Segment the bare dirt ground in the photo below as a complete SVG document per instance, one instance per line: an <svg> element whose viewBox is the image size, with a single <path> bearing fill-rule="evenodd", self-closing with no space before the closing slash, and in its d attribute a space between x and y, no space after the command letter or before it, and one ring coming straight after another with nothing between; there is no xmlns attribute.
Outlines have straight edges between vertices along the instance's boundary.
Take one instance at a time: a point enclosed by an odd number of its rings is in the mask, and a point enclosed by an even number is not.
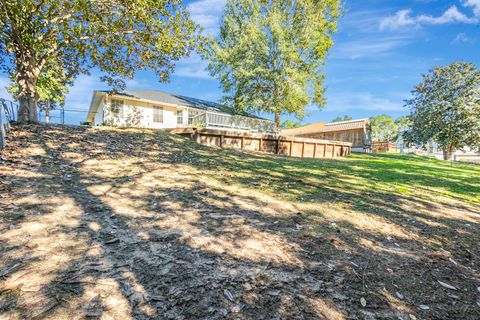
<svg viewBox="0 0 480 320"><path fill-rule="evenodd" d="M235 152L200 146L183 138L153 131L48 127L14 127L0 161L0 319L420 319L480 319L480 235L479 166L443 167L429 174L428 167L440 164L391 156L359 156L338 160L306 160ZM396 161L415 174L398 173L400 166L390 164Z"/></svg>

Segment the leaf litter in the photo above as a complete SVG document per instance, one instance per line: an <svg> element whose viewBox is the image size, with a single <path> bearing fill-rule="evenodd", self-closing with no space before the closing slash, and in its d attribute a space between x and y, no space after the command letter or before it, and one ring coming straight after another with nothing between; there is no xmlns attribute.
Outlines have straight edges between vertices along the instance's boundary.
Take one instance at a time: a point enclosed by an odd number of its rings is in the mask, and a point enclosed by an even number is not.
<svg viewBox="0 0 480 320"><path fill-rule="evenodd" d="M93 317L125 318L128 314L137 319L189 319L194 318L221 319L234 317L240 319L289 319L322 318L322 312L328 312L330 318L361 319L367 315L374 318L449 318L476 319L480 305L471 292L480 292L480 284L472 279L479 254L476 235L459 239L456 229L440 231L411 217L411 235L421 229L421 237L444 239L442 243L406 241L399 235L360 234L334 218L332 210L320 223L312 218L308 208L293 209L291 216L281 214L290 204L279 196L282 206L245 197L244 205L222 195L223 190L207 186L199 173L227 184L235 184L230 179L242 179L239 168L248 173L255 160L270 161L270 156L248 155L203 147L182 138L152 131L104 129L52 126L48 128L40 127L14 127L0 164L0 224L2 246L0 268L0 312L6 319L26 317L61 319L72 313ZM258 194L262 185L261 174L245 186L252 194ZM28 226L41 224L48 220L48 232L26 231ZM280 259L271 253L278 247L298 260ZM256 245L241 247L260 240L270 249L258 254ZM397 306L384 297L385 288L395 293ZM381 246L383 253L363 249L373 245ZM84 302L82 292L97 292ZM32 205L18 201L22 197L31 197ZM291 164L294 160L279 158L279 163ZM274 242L279 237L294 246ZM274 188L277 178L270 178L268 185ZM182 183L188 180L195 181L195 188ZM36 281L40 271L49 278ZM409 228L399 219L397 227ZM52 263L57 255L63 264ZM264 239L254 237L263 233L268 234ZM479 225L470 220L469 229ZM442 290L437 287L455 291L455 295ZM150 175L152 179L147 182L140 180ZM367 241L364 248L356 241ZM37 261L18 257L37 257ZM70 200L75 207L65 207ZM382 245L384 238L392 245ZM87 302L89 308L78 307ZM188 228L179 228L185 221ZM22 150L36 150L29 154ZM63 213L50 218L56 212Z"/></svg>

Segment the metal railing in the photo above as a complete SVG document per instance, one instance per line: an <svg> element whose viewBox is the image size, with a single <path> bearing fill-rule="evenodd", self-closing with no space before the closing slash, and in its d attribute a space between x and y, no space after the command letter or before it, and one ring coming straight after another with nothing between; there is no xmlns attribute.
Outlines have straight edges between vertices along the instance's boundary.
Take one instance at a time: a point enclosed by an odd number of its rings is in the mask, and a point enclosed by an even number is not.
<svg viewBox="0 0 480 320"><path fill-rule="evenodd" d="M209 111L204 112L198 112L193 116L189 118L188 125L191 127L203 127L213 129L230 129L255 132L275 132L275 125L272 121L254 118L238 115L232 115Z"/></svg>

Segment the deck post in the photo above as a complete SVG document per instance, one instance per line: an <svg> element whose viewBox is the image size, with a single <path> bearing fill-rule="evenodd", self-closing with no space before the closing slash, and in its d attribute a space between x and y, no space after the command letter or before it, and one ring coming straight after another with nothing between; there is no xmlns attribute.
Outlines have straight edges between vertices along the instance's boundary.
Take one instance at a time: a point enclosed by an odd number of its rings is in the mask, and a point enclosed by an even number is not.
<svg viewBox="0 0 480 320"><path fill-rule="evenodd" d="M324 146L323 157L324 158L326 158L326 151L328 144L325 143L323 146Z"/></svg>
<svg viewBox="0 0 480 320"><path fill-rule="evenodd" d="M293 144L293 140L290 140L290 145L289 156L292 156Z"/></svg>
<svg viewBox="0 0 480 320"><path fill-rule="evenodd" d="M302 142L302 150L301 155L303 159L304 156L305 146L305 142Z"/></svg>
<svg viewBox="0 0 480 320"><path fill-rule="evenodd" d="M263 138L260 138L259 143L259 151L262 151L263 142Z"/></svg>
<svg viewBox="0 0 480 320"><path fill-rule="evenodd" d="M335 150L336 152L335 148L335 144L333 144L332 147L333 147L332 150L332 158L335 158L335 153L336 155Z"/></svg>
<svg viewBox="0 0 480 320"><path fill-rule="evenodd" d="M224 136L222 135L220 135L220 147L224 148L223 147L223 142Z"/></svg>
<svg viewBox="0 0 480 320"><path fill-rule="evenodd" d="M314 143L313 158L315 158L316 157L317 143Z"/></svg>
<svg viewBox="0 0 480 320"><path fill-rule="evenodd" d="M241 150L243 150L245 146L245 138L243 135L241 138Z"/></svg>

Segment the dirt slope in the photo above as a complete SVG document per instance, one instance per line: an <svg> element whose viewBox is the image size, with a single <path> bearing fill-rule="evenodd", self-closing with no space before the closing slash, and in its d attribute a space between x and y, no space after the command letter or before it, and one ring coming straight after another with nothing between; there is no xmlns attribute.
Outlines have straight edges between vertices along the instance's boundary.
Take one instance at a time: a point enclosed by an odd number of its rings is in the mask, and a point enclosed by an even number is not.
<svg viewBox="0 0 480 320"><path fill-rule="evenodd" d="M480 319L480 245L479 167L462 165L450 167L445 163L390 155L360 156L332 161L304 160L234 152L200 146L182 138L152 131L52 127L15 127L0 161L0 319L232 319Z"/></svg>

